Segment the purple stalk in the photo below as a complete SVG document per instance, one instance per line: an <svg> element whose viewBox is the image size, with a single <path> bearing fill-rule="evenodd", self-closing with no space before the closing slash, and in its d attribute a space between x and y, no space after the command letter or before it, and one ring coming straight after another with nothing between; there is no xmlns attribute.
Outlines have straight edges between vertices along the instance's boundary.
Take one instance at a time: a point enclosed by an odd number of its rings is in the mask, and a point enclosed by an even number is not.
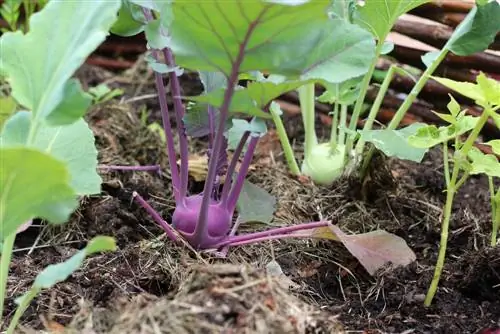
<svg viewBox="0 0 500 334"><path fill-rule="evenodd" d="M212 157L218 157L223 143L223 134L229 110L230 103L232 99L238 79L239 69L243 61L246 46L253 31L259 21L259 18L250 24L249 28L239 48L238 54L232 66L231 73L227 81L227 88L224 95L223 103L220 110L220 117L218 127L216 134L212 153ZM217 170L217 158L209 160L209 167L207 177L204 185L203 196L200 212L193 238L194 242L194 246L200 245L207 235L207 226L208 210L216 176Z"/></svg>
<svg viewBox="0 0 500 334"><path fill-rule="evenodd" d="M304 223L296 225L273 229L265 231L247 234L233 237L229 237L215 246L219 248L227 245L232 246L236 243L240 244L242 242L253 240L261 240L261 238L265 238L278 235L283 237L284 235L288 235L292 232L328 226L330 223L327 221L322 221L318 222L314 222Z"/></svg>
<svg viewBox="0 0 500 334"><path fill-rule="evenodd" d="M169 112L166 97L166 91L161 73L155 72L155 80L159 99L162 118L162 122L167 144L167 152L169 164L171 171L172 184L174 196L176 203L180 203L184 198L185 192L182 187L183 185L182 181L179 175L179 169L177 168L176 155L172 129L169 116ZM143 8L143 12L147 20L150 21L154 19L150 10ZM157 50L153 50L152 53L153 57L157 60L159 59L159 54ZM181 168L187 168L187 165L182 164Z"/></svg>
<svg viewBox="0 0 500 334"><path fill-rule="evenodd" d="M257 238L240 241L235 241L237 242L227 244L225 247L229 247L240 246L249 244L262 242L272 240L280 240L288 238L299 238L303 239L311 237L311 235L309 234L303 233L305 234L280 234Z"/></svg>
<svg viewBox="0 0 500 334"><path fill-rule="evenodd" d="M238 229L242 222L240 218L238 216L228 236L229 238L235 236ZM218 253L217 251L217 256L222 257L220 258L225 258L227 255L230 245L225 245Z"/></svg>
<svg viewBox="0 0 500 334"><path fill-rule="evenodd" d="M234 212L239 196L243 187L244 182L250 165L252 160L253 156L259 137L257 136L251 136L251 138L247 150L244 155L244 157L237 176L236 180L234 184L227 200L227 207L230 212Z"/></svg>
<svg viewBox="0 0 500 334"><path fill-rule="evenodd" d="M215 126L214 124L215 120L215 116L214 107L210 105L209 105L207 109L208 116L209 134L209 146L208 144L209 149L212 149L213 147L214 136L213 135L215 131Z"/></svg>
<svg viewBox="0 0 500 334"><path fill-rule="evenodd" d="M182 105L179 80L175 71L171 71L169 75L171 87L171 91L174 104L174 109L179 139L180 157L181 162L180 165L180 195L182 199L187 195L188 180L188 144L183 118L185 113L183 103ZM163 51L164 57L168 66L172 68L176 66L171 50L166 47Z"/></svg>
<svg viewBox="0 0 500 334"><path fill-rule="evenodd" d="M99 165L98 168L101 169L112 170L133 171L154 171L160 173L161 173L161 166L159 165L155 165L137 166L133 166L113 165Z"/></svg>
<svg viewBox="0 0 500 334"><path fill-rule="evenodd" d="M222 191L220 200L222 204L222 206L226 206L226 202L230 191L232 182L233 174L242 151L251 132L246 131L241 138L239 143L235 150L229 166L226 173L226 179Z"/></svg>
<svg viewBox="0 0 500 334"><path fill-rule="evenodd" d="M179 177L179 171L177 167L175 147L172 130L171 123L170 123L168 106L166 98L166 91L161 74L155 71L155 77L156 85L158 92L161 112L162 116L162 122L167 144L167 152L169 164L171 171L171 176L174 196L176 203L180 203L184 199L179 192L181 188L181 181ZM153 50L153 56L157 59L157 52Z"/></svg>
<svg viewBox="0 0 500 334"><path fill-rule="evenodd" d="M166 233L169 238L173 241L177 241L179 239L178 238L174 229L164 220L163 219L158 212L147 203L138 193L134 191L133 194L133 199L147 211L152 217L163 229Z"/></svg>

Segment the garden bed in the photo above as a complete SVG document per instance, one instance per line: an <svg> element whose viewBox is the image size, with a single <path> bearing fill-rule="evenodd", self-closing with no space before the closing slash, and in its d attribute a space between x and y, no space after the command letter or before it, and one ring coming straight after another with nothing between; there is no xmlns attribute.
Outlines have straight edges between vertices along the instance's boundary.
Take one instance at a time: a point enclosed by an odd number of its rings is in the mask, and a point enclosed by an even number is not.
<svg viewBox="0 0 500 334"><path fill-rule="evenodd" d="M101 195L84 199L82 205L69 222L61 227L33 226L18 236L9 279L9 311L13 310L13 297L27 291L35 276L46 266L66 259L93 237L102 234L117 237L118 251L89 258L83 268L66 281L40 295L25 314L23 324L26 329L50 329L60 333L67 324L66 331L78 333L200 333L210 332L253 333L323 332L362 331L370 333L475 333L483 329L500 325L500 248L488 248L491 223L487 178L471 177L459 192L454 204L447 258L438 293L431 307L424 309L423 300L433 274L440 236L441 209L444 201L441 151L431 150L422 164L380 159L375 162L367 182L361 186L348 180L340 181L329 187L316 186L306 179L289 176L277 139L270 135L261 143L249 173L250 180L277 197L277 208L272 225L281 226L325 218L340 226L346 232L357 233L382 228L403 238L416 255L417 261L404 268L385 268L372 278L339 243L309 240L274 241L231 249L226 259L217 258L210 254L187 251L183 245L174 245L139 206L132 202L132 192L136 191L147 199L168 221L174 209L164 145L157 134L148 129L147 124L160 119L151 72L140 64L118 78L96 68L83 68L79 75L84 84L91 85L104 81L126 92L124 96L93 108L87 117L97 139L100 164L160 164L163 168L161 175L144 172L101 172L104 182ZM285 125L292 141L304 139L299 115L288 116ZM201 86L194 75L183 75L182 85L186 95L199 93ZM190 152L195 156L204 156L206 145L201 141L191 142ZM275 260L285 273L281 276L271 275L266 267ZM245 224L242 231L255 231L270 227L261 224ZM189 188L200 192L203 183L192 181ZM153 112L145 122L142 116L145 107Z"/></svg>

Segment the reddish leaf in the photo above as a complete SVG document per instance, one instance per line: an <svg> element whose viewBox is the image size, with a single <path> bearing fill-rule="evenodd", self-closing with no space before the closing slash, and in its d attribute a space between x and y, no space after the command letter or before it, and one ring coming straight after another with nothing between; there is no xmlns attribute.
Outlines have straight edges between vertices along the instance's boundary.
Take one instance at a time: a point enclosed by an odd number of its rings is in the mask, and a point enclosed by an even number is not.
<svg viewBox="0 0 500 334"><path fill-rule="evenodd" d="M403 239L395 235L382 230L378 230L366 233L355 235L348 235L341 231L339 227L332 225L330 227L333 232L349 251L352 255L356 257L371 276L380 268L389 263L396 265L405 266L416 260L416 256Z"/></svg>

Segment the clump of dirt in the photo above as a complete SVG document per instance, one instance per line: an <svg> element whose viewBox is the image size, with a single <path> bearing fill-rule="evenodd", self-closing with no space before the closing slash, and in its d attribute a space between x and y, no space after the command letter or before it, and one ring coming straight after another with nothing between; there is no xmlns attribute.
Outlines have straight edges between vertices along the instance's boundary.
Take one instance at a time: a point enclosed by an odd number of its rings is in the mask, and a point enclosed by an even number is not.
<svg viewBox="0 0 500 334"><path fill-rule="evenodd" d="M286 284L278 278L267 275L260 270L244 265L218 264L210 266L195 266L190 269L186 280L182 282L176 294L171 299L154 297L150 295L137 295L129 301L116 301L111 309L101 310L97 308L84 308L75 316L71 328L65 333L82 333L87 329L97 333L119 334L124 333L220 333L224 332L239 333L339 333L343 331L342 325L336 320L336 316L320 310L291 295Z"/></svg>

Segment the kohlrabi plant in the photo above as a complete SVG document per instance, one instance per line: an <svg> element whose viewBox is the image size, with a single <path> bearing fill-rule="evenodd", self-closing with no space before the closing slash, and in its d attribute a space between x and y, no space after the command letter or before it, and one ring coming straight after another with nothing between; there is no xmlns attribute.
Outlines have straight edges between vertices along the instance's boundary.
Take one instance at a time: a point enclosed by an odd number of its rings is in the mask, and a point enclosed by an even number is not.
<svg viewBox="0 0 500 334"><path fill-rule="evenodd" d="M315 98L314 82L302 85L298 90L305 133L304 156L301 171L289 152L293 152L285 132L278 129L283 128L278 111L272 112L291 172L295 174L301 173L310 177L317 183L330 184L345 174L358 173L362 179L368 167L375 148L379 149L386 155L419 162L423 158L425 151L412 149L405 139L416 132L421 125L414 125L401 129L397 129L404 116L432 74L449 52L464 56L486 49L500 29L500 5L496 2L479 1L457 28L451 38L440 51L427 54L422 59L427 67L385 130L372 130L373 124L393 77L394 73L406 74L404 70L394 66L390 67L380 87L376 98L367 115L362 129L356 129L365 104L365 97L379 57L391 51L393 46L386 38L399 17L414 8L429 1L426 0L388 0L359 2L353 1L334 1L328 12L332 20L341 21L352 24L348 30L330 36L330 39L351 47L339 52L335 61L343 66L322 81L315 81L327 90L321 97ZM323 143L318 142L315 132L314 121L314 100L333 104L333 119L330 141ZM370 42L361 27L370 33L375 42ZM374 144L368 153L364 155L366 143ZM347 112L352 106L352 113L348 122ZM351 43L357 38L358 43Z"/></svg>
<svg viewBox="0 0 500 334"><path fill-rule="evenodd" d="M429 307L436 292L442 270L444 265L448 235L448 230L452 212L452 207L454 196L470 175L479 174L485 174L489 177L490 183L493 223L493 227L491 239L491 245L495 247L498 228L498 196L499 190L494 190L493 177L500 177L500 164L495 156L485 154L474 146L483 127L490 117L500 129L500 83L481 74L477 78L477 83L459 82L444 78L433 77L433 79L464 96L468 97L474 100L476 104L482 108L482 114L478 117L466 115L466 110L461 110L460 106L452 97L448 106L449 114L435 113L442 119L450 125L438 127L434 125L430 125L419 128L415 134L409 137L408 141L410 145L422 149L426 149L440 145L443 149L444 173L446 188L446 200L443 213L440 247L433 279L425 300L425 305ZM485 143L493 147L494 151L498 152L498 139ZM454 149L451 159L447 147L451 143ZM465 134L465 140L461 139Z"/></svg>
<svg viewBox="0 0 500 334"><path fill-rule="evenodd" d="M51 1L39 12L32 15L29 20L30 31L5 32L0 39L1 51L0 72L8 84L15 107L4 123L0 133L0 237L1 249L0 272L0 316L3 316L7 278L16 234L29 226L33 219L40 218L54 224L64 223L78 206L78 196L100 193L101 178L97 173L97 151L94 145L94 137L83 117L92 101L91 95L82 91L80 84L77 80L71 78L76 70L82 65L87 56L103 42L116 18L120 5L120 0L112 0L104 2ZM64 279L79 267L85 256L103 250L109 250L115 247L113 238L99 237L89 242L87 248L63 264L46 268L37 278L31 290L19 300L18 308L6 333L13 333L21 315L38 292Z"/></svg>
<svg viewBox="0 0 500 334"><path fill-rule="evenodd" d="M165 231L172 240L184 239L197 250L213 250L224 253L231 247L268 240L300 237L336 240L342 242L372 275L382 265L388 262L403 265L413 261L415 256L402 239L384 231L379 230L359 235L346 235L337 227L326 220L283 227L255 233L236 235L240 223L271 218L274 210L262 202L271 196L245 180L258 140L266 131L265 119L271 119L276 107L272 100L284 93L315 82L337 82L361 75L366 72L365 55L360 51L373 46L373 40L367 32L343 20L332 19L327 15L328 3L324 1L237 1L231 2L215 0L202 2L182 1L123 1L119 19L115 25L123 35L132 35L144 30L148 43L149 51L146 58L154 72L162 116L175 205L170 225L136 192L133 197ZM208 170L202 193L194 194L188 192L188 136L208 138ZM181 96L179 77L185 69L198 72L205 89L202 95L189 97ZM175 151L173 129L170 118L163 75L168 76L173 105L173 116L177 127L179 159ZM346 70L346 58L358 59ZM126 166L127 170L144 170L147 166L140 167ZM346 36L349 31L352 35L337 41L331 36ZM262 218L263 211L270 213L271 217ZM358 54L349 52L350 47L359 50ZM228 162L228 152L233 149L232 157ZM182 99L189 101L186 109ZM240 114L247 118L236 118ZM252 207L251 203L262 205ZM261 197L257 201L252 196Z"/></svg>

